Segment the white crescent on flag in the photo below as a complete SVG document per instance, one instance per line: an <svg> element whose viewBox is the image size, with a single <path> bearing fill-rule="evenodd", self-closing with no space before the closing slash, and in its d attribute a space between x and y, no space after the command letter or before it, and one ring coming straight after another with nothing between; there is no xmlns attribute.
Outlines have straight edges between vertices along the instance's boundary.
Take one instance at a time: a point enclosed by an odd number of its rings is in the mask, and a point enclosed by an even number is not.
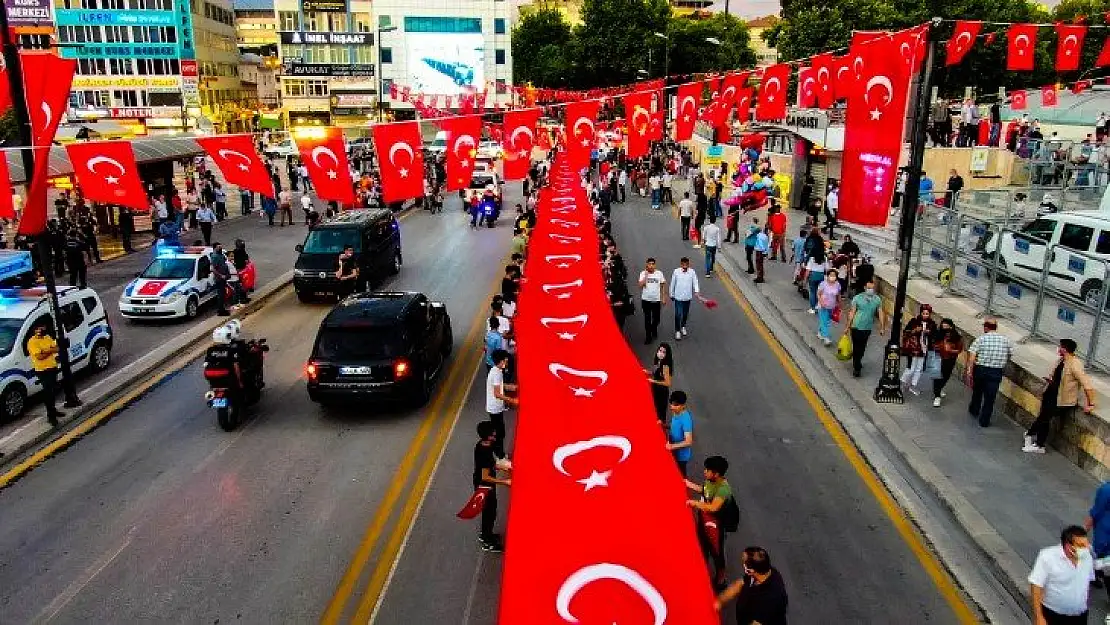
<svg viewBox="0 0 1110 625"><path fill-rule="evenodd" d="M622 565L607 563L599 563L581 568L566 578L560 587L556 597L556 609L559 616L569 623L576 623L580 621L570 612L570 603L578 592L587 585L596 581L607 579L619 581L634 591L645 601L652 611L654 619L652 625L662 625L666 622L668 614L667 603L655 587L636 571Z"/></svg>

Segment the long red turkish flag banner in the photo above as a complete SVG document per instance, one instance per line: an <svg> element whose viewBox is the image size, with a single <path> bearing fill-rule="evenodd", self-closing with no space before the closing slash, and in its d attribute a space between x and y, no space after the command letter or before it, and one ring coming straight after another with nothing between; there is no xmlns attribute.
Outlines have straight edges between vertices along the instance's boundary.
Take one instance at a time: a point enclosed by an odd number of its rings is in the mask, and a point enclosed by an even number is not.
<svg viewBox="0 0 1110 625"><path fill-rule="evenodd" d="M850 56L862 59L862 70L848 99L845 130L844 163L839 194L839 219L865 225L885 225L894 189L904 132L908 94L916 63L913 52L928 33L924 29L902 31L893 35L879 37L852 45ZM903 56L902 51L908 48L912 53L909 57Z"/></svg>
<svg viewBox="0 0 1110 625"><path fill-rule="evenodd" d="M708 625L718 623L706 566L696 536L683 483L655 418L647 380L612 316L598 261L598 241L592 213L576 171L561 152L551 169L551 185L540 192L537 223L528 245L527 274L513 326L519 338L518 365L520 410L515 441L512 500L509 513L499 623L537 625L565 625L569 623L674 623ZM666 548L658 548L660 536L665 536Z"/></svg>

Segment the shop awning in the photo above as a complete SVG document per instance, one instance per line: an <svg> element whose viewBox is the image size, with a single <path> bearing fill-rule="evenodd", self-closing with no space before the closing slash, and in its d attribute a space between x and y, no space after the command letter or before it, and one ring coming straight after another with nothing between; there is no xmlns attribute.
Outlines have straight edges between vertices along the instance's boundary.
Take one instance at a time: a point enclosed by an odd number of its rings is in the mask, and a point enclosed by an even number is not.
<svg viewBox="0 0 1110 625"><path fill-rule="evenodd" d="M170 136L168 137L148 138L129 140L133 147L137 163L141 164L175 160L203 154L203 152L193 139L187 136ZM65 148L60 146L54 146L50 149L49 177L58 177L72 175L73 169ZM5 149L12 184L22 184L26 182L20 149ZM38 150L36 156L41 155L44 150Z"/></svg>

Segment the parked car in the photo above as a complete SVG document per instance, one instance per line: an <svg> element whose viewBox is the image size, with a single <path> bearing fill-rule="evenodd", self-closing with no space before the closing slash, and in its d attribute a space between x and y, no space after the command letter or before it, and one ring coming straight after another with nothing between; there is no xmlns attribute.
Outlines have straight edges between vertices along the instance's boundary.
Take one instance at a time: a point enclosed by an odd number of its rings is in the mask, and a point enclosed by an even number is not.
<svg viewBox="0 0 1110 625"><path fill-rule="evenodd" d="M347 401L382 400L403 400L422 404L430 398L435 382L443 370L453 346L451 321L445 304L431 300L421 292L377 292L353 295L340 302L321 322L306 369L307 388L310 399L325 404Z"/></svg>
<svg viewBox="0 0 1110 625"><path fill-rule="evenodd" d="M264 147L263 151L266 157L271 158L284 158L290 156L298 155L298 150L294 142L290 137L278 143L268 145Z"/></svg>

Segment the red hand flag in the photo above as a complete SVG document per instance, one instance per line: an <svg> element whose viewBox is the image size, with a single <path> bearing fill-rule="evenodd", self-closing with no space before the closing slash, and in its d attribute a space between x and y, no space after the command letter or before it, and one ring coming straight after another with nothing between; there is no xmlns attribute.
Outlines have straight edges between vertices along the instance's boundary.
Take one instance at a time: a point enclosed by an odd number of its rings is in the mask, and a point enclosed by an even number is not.
<svg viewBox="0 0 1110 625"><path fill-rule="evenodd" d="M1057 35L1056 66L1057 72L1078 70L1081 58L1087 27L1083 25L1056 24Z"/></svg>
<svg viewBox="0 0 1110 625"><path fill-rule="evenodd" d="M764 121L779 120L785 118L787 107L787 90L791 72L791 65L787 63L781 63L764 69L763 75L759 92L755 116L757 120Z"/></svg>
<svg viewBox="0 0 1110 625"><path fill-rule="evenodd" d="M6 152L0 155L0 218L9 219L13 219L16 217L14 207L13 190L11 182Z"/></svg>
<svg viewBox="0 0 1110 625"><path fill-rule="evenodd" d="M199 137L194 140L214 161L228 183L271 198L275 197L274 186L270 175L258 154L250 134L237 134L212 137Z"/></svg>
<svg viewBox="0 0 1110 625"><path fill-rule="evenodd" d="M353 183L347 158L345 142L341 130L333 127L327 127L321 135L298 138L296 142L301 158L315 187L316 194L320 199L334 201L347 205L353 205L355 201Z"/></svg>
<svg viewBox="0 0 1110 625"><path fill-rule="evenodd" d="M816 82L816 77L815 72L812 67L800 67L798 71L797 107L802 108L811 108L817 105Z"/></svg>
<svg viewBox="0 0 1110 625"><path fill-rule="evenodd" d="M1041 107L1054 107L1058 105L1058 96L1055 84L1041 87Z"/></svg>
<svg viewBox="0 0 1110 625"><path fill-rule="evenodd" d="M960 63L974 45L983 25L981 21L957 20L952 35L947 43L945 65L950 66Z"/></svg>
<svg viewBox="0 0 1110 625"><path fill-rule="evenodd" d="M467 188L470 183L477 154L477 142L481 135L481 116L457 116L447 118L438 122L440 129L447 133L446 152L446 179L445 190L449 192Z"/></svg>
<svg viewBox="0 0 1110 625"><path fill-rule="evenodd" d="M648 150L651 119L650 107L651 93L646 91L642 91L625 95L623 101L625 113L629 121L629 128L627 146L627 155L631 158L638 158L647 154Z"/></svg>
<svg viewBox="0 0 1110 625"><path fill-rule="evenodd" d="M676 99L677 103L674 137L676 141L687 141L692 137L702 90L702 82L680 85L677 89Z"/></svg>
<svg viewBox="0 0 1110 625"><path fill-rule="evenodd" d="M590 161L591 152L596 144L596 135L595 122L600 104L600 100L584 100L566 105L565 121L567 137L567 149L569 165L573 168L580 169L587 166Z"/></svg>
<svg viewBox="0 0 1110 625"><path fill-rule="evenodd" d="M424 166L419 122L412 121L381 124L373 127L373 137L380 169L383 199L389 203L420 197L423 193L423 180Z"/></svg>
<svg viewBox="0 0 1110 625"><path fill-rule="evenodd" d="M51 145L65 108L77 63L76 59L63 59L50 52L21 52L20 56L24 82L24 88L30 119L33 146L40 147ZM49 167L49 150L43 150L36 155L34 171L30 179L26 205L18 229L18 234L31 235L38 234L45 230L47 221L46 190Z"/></svg>
<svg viewBox="0 0 1110 625"><path fill-rule="evenodd" d="M1035 49L1037 38L1037 31L1038 27L1034 24L1012 24L1007 31L1008 42L1007 69L1013 71L1033 71L1035 62Z"/></svg>
<svg viewBox="0 0 1110 625"><path fill-rule="evenodd" d="M120 205L142 211L149 209L149 202L140 177L131 144L126 141L108 141L106 142L76 143L66 146L67 153L71 162L75 176L85 198L92 201Z"/></svg>
<svg viewBox="0 0 1110 625"><path fill-rule="evenodd" d="M1027 109L1027 92L1024 90L1019 90L1010 93L1010 108L1015 111Z"/></svg>
<svg viewBox="0 0 1110 625"><path fill-rule="evenodd" d="M531 165L532 150L536 147L536 127L541 111L537 107L505 113L502 134L503 142L503 172L506 180L519 180L525 177ZM539 148L545 151L550 150L550 138L545 127L539 131Z"/></svg>
<svg viewBox="0 0 1110 625"><path fill-rule="evenodd" d="M456 515L458 518L466 520L475 518L483 509L488 496L493 487L489 486L480 486L475 489L472 495L461 510Z"/></svg>
<svg viewBox="0 0 1110 625"><path fill-rule="evenodd" d="M831 107L835 100L835 87L833 74L836 68L836 64L831 53L823 53L812 58L811 67L816 82L814 88L816 99L816 104L819 108L826 109Z"/></svg>

